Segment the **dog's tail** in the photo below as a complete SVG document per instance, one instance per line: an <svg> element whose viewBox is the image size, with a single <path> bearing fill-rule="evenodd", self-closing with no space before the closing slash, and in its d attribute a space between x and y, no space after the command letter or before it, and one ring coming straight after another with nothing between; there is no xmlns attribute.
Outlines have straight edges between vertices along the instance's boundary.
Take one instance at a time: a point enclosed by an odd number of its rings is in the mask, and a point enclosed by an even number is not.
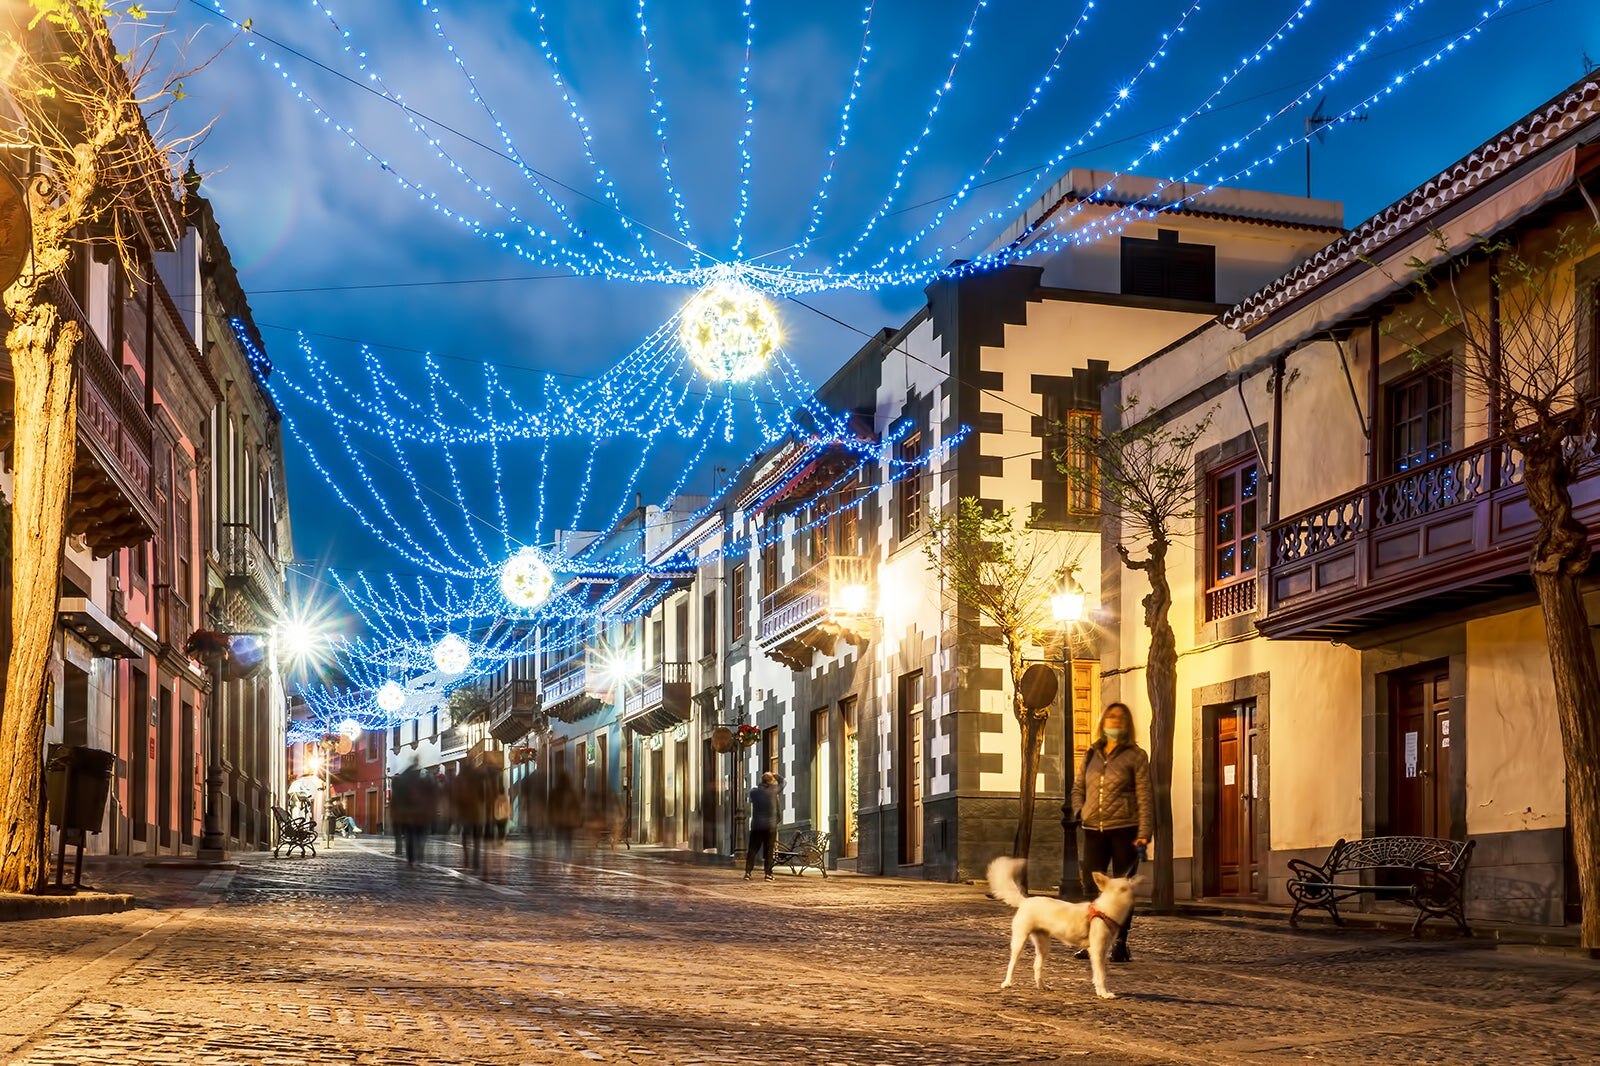
<svg viewBox="0 0 1600 1066"><path fill-rule="evenodd" d="M1020 907L1026 898L1018 879L1018 872L1025 868L1026 861L1018 858L1003 856L994 859L988 867L987 878L991 894L1014 908Z"/></svg>

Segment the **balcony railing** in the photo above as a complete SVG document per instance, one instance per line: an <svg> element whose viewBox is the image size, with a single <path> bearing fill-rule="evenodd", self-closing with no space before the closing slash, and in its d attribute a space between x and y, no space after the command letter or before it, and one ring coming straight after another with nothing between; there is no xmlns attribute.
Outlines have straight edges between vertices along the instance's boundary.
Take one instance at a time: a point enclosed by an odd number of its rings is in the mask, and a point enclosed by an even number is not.
<svg viewBox="0 0 1600 1066"><path fill-rule="evenodd" d="M249 523L230 522L222 524L223 542L223 565L226 577L230 583L250 590L274 617L283 611L282 574L281 567Z"/></svg>
<svg viewBox="0 0 1600 1066"><path fill-rule="evenodd" d="M866 559L856 556L831 555L763 598L758 638L763 645L782 641L828 618L838 610L842 593L851 586L867 587L870 576Z"/></svg>
<svg viewBox="0 0 1600 1066"><path fill-rule="evenodd" d="M590 673L586 650L572 656L544 672L541 679L542 703L545 712L557 720L572 722L596 711L603 703L589 692Z"/></svg>
<svg viewBox="0 0 1600 1066"><path fill-rule="evenodd" d="M68 287L58 279L51 284L49 298L64 317L78 322L81 335L77 347L79 379L77 428L80 458L76 474L68 528L83 534L98 552L148 541L159 526L153 486L154 431L142 399L124 378L117 359L107 352Z"/></svg>
<svg viewBox="0 0 1600 1066"><path fill-rule="evenodd" d="M1500 437L1385 478L1281 520L1269 528L1271 551L1267 584L1268 608L1259 628L1269 636L1328 639L1385 625L1415 614L1417 605L1425 601L1429 613L1469 606L1489 596L1525 585L1528 550L1537 525L1522 485L1523 461L1513 442ZM1594 528L1600 516L1600 475L1583 477L1571 487L1577 516ZM1595 455L1597 437L1593 431L1573 435L1570 447Z"/></svg>
<svg viewBox="0 0 1600 1066"><path fill-rule="evenodd" d="M491 704L489 729L491 736L503 743L511 743L521 738L533 728L540 711L540 700L536 682L531 679L512 679L508 685L496 694Z"/></svg>
<svg viewBox="0 0 1600 1066"><path fill-rule="evenodd" d="M690 718L691 663L683 662L664 662L646 671L637 684L627 692L624 703L623 724L636 732L648 734L657 732Z"/></svg>

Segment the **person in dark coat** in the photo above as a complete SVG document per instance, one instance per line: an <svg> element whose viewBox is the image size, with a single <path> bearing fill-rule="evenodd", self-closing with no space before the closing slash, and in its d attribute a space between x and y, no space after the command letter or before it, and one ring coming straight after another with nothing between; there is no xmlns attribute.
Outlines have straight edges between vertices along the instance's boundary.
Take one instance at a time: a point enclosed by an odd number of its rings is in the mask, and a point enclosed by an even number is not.
<svg viewBox="0 0 1600 1066"><path fill-rule="evenodd" d="M749 791L751 817L746 856L745 880L751 880L757 848L764 849L764 868L766 881L773 881L777 830L779 814L781 779L771 772L764 772L760 784Z"/></svg>
<svg viewBox="0 0 1600 1066"><path fill-rule="evenodd" d="M1110 703L1103 711L1095 739L1078 770L1068 803L1063 807L1063 828L1072 833L1074 823L1082 823L1084 834L1083 864L1088 871L1106 873L1113 877L1128 878L1136 874L1144 849L1153 835L1154 803L1148 756L1137 744L1131 712L1124 703ZM1110 958L1114 962L1131 962L1127 941L1132 914L1120 927Z"/></svg>
<svg viewBox="0 0 1600 1066"><path fill-rule="evenodd" d="M563 861L571 861L573 834L581 823L582 815L579 799L571 778L563 771L557 777L551 791L548 806L548 818L556 837L558 854Z"/></svg>
<svg viewBox="0 0 1600 1066"><path fill-rule="evenodd" d="M432 780L414 762L392 781L392 814L402 838L407 864L414 865L422 852L424 836L433 819L435 800Z"/></svg>

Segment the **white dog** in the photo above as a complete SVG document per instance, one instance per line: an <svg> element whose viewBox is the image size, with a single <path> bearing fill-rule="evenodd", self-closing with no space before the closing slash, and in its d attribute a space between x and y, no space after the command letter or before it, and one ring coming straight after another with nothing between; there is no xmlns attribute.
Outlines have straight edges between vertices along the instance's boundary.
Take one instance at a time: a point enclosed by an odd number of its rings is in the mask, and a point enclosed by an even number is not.
<svg viewBox="0 0 1600 1066"><path fill-rule="evenodd" d="M1095 993L1102 999L1116 998L1105 986L1105 969L1116 935L1131 914L1138 878L1110 878L1099 872L1092 874L1101 894L1091 903L1072 903L1049 897L1024 895L1017 876L1026 861L1004 856L993 859L988 869L988 881L992 895L1017 909L1012 922L1011 957L1001 989L1010 988L1023 947L1031 939L1035 950L1034 967L1035 986L1043 990L1042 971L1051 935L1071 947L1088 947Z"/></svg>

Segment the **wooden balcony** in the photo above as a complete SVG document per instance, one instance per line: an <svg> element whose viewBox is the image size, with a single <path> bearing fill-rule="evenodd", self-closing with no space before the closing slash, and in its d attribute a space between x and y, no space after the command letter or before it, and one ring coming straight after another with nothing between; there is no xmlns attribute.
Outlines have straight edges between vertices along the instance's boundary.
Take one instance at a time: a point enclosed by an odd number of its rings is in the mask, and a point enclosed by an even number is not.
<svg viewBox="0 0 1600 1066"><path fill-rule="evenodd" d="M624 727L640 734L658 733L690 718L691 664L683 662L664 662L648 670L625 695L623 722Z"/></svg>
<svg viewBox="0 0 1600 1066"><path fill-rule="evenodd" d="M492 700L490 708L489 731L491 736L502 743L510 744L520 739L535 728L543 717L536 681L529 679L512 679L509 684L498 692Z"/></svg>
<svg viewBox="0 0 1600 1066"><path fill-rule="evenodd" d="M1338 640L1424 616L1471 609L1489 599L1529 589L1528 555L1537 524L1522 486L1522 458L1511 443L1494 439L1384 479L1282 520L1269 528L1271 551L1267 583L1267 611L1257 628L1271 638ZM1577 515L1600 544L1600 475L1600 471L1571 486ZM1594 430L1572 441L1572 447L1592 454L1598 447Z"/></svg>
<svg viewBox="0 0 1600 1066"><path fill-rule="evenodd" d="M858 645L865 643L865 622L870 606L845 604L845 589L871 590L871 575L867 560L856 556L832 555L764 597L758 631L758 642L769 657L797 671L809 668L817 651L832 655L839 639Z"/></svg>
<svg viewBox="0 0 1600 1066"><path fill-rule="evenodd" d="M67 286L58 280L52 285L49 297L64 318L77 320L82 335L77 347L78 363L77 443L67 530L83 535L96 555L142 543L155 535L159 522L153 487L153 425L140 396L124 378L118 360L105 350Z"/></svg>
<svg viewBox="0 0 1600 1066"><path fill-rule="evenodd" d="M589 672L586 652L581 652L557 664L543 673L541 680L543 710L550 718L567 723L572 723L598 711L603 704L601 700L589 692Z"/></svg>

